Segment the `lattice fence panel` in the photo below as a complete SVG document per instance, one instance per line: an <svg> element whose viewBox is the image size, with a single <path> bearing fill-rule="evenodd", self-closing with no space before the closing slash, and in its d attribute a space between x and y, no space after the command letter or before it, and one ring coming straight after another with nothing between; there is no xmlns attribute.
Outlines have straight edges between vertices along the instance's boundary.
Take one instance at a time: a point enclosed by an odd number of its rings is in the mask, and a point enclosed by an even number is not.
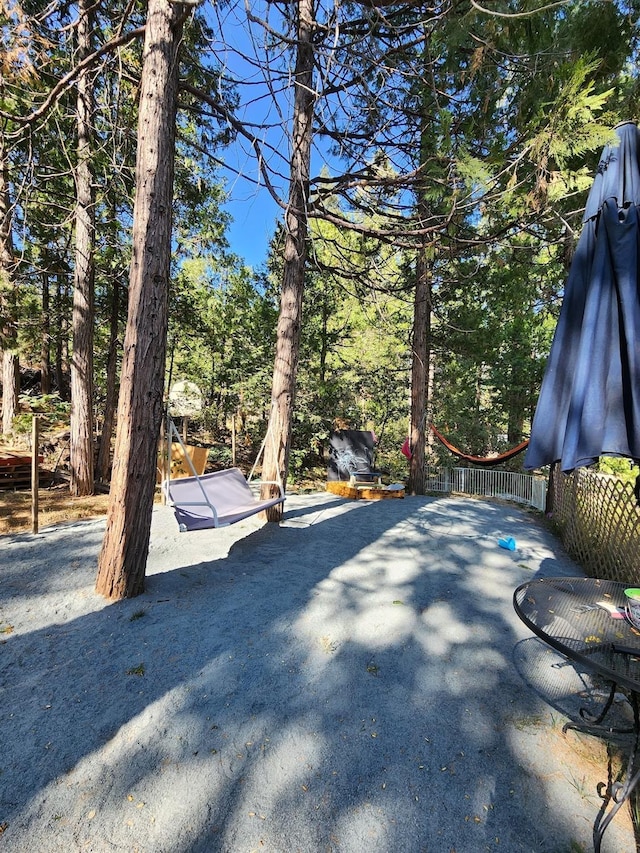
<svg viewBox="0 0 640 853"><path fill-rule="evenodd" d="M632 485L613 478L584 469L577 469L570 475L555 473L552 479L553 505L553 520L559 529L564 546L569 554L580 563L589 575L618 581L631 585L640 585L640 511L635 498Z"/></svg>

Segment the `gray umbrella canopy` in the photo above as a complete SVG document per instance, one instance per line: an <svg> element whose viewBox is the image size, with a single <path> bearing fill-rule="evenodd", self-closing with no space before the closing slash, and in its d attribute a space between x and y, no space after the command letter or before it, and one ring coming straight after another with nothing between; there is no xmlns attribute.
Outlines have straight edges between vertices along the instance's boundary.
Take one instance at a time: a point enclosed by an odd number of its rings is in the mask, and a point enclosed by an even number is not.
<svg viewBox="0 0 640 853"><path fill-rule="evenodd" d="M604 149L586 206L583 229L566 283L563 302L533 421L530 441L523 467L532 469L559 461L562 470L567 471L594 463L602 454L640 459L640 132L634 123L624 123L616 128L619 143Z"/></svg>

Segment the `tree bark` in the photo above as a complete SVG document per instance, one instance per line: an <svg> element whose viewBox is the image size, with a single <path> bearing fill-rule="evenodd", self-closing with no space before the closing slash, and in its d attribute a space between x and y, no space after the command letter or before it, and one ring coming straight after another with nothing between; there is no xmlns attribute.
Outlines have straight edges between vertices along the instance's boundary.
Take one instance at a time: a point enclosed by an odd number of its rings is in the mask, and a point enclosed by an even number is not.
<svg viewBox="0 0 640 853"><path fill-rule="evenodd" d="M2 430L3 434L7 435L11 433L12 429L13 419L18 411L19 367L19 361L17 353L10 349L5 349L3 353L2 362L2 386L3 390L2 401L2 409L3 415Z"/></svg>
<svg viewBox="0 0 640 853"><path fill-rule="evenodd" d="M175 152L175 120L177 103L178 61L184 6L165 0L149 0L146 26L141 85L133 230L133 251L130 275L128 316L124 342L115 448L106 531L99 558L96 591L111 599L132 597L143 592L155 486L158 442L163 408L163 389L167 336L167 299L171 252L172 203Z"/></svg>
<svg viewBox="0 0 640 853"><path fill-rule="evenodd" d="M433 253L425 238L416 255L416 283L415 287L412 346L410 437L411 454L408 484L409 494L425 495L425 434L427 430L426 420L430 370L429 365L431 338L432 285L430 261ZM419 167L424 170L429 161L433 143L429 117L430 92L424 88L421 95L422 105L420 124ZM423 185L419 183L417 187L417 211L420 223L430 221L431 206ZM424 31L425 49L428 45L429 35ZM425 50L425 62L429 51Z"/></svg>
<svg viewBox="0 0 640 853"><path fill-rule="evenodd" d="M77 163L75 172L76 194L75 235L75 274L72 318L73 342L71 369L70 472L70 494L77 496L91 495L94 490L93 385L94 307L94 257L95 213L91 143L91 131L93 108L92 82L88 69L84 69L78 77L77 94ZM80 0L78 27L78 59L82 60L91 53L93 23L92 0Z"/></svg>
<svg viewBox="0 0 640 853"><path fill-rule="evenodd" d="M55 319L55 372L56 384L61 400L68 401L68 337L67 319L68 313L66 308L68 297L66 278L66 274L60 265L57 272L53 315Z"/></svg>
<svg viewBox="0 0 640 853"><path fill-rule="evenodd" d="M51 394L51 371L50 348L50 330L51 321L50 312L49 272L45 270L42 276L42 305L41 346L41 394L46 395Z"/></svg>
<svg viewBox="0 0 640 853"><path fill-rule="evenodd" d="M111 459L111 443L117 399L117 364L119 319L120 285L119 280L116 275L113 284L110 325L110 335L108 356L106 370L107 375L103 422L97 464L97 476L102 483L107 482L109 478L109 467Z"/></svg>
<svg viewBox="0 0 640 853"><path fill-rule="evenodd" d="M411 495L423 495L425 491L425 441L426 419L426 401L429 372L429 352L431 305L431 278L426 256L426 247L418 253L416 264L416 282L414 298L413 336L412 347L410 441L412 452L410 466L408 488Z"/></svg>
<svg viewBox="0 0 640 853"><path fill-rule="evenodd" d="M19 365L17 351L17 320L16 316L15 263L12 235L12 213L9 188L9 164L4 142L4 136L0 134L0 352L2 356L2 433L7 434L11 432L13 419L18 410L19 382Z"/></svg>
<svg viewBox="0 0 640 853"><path fill-rule="evenodd" d="M299 0L297 7L297 30L298 36L294 86L289 197L285 220L284 262L272 387L272 402L268 428L273 440L266 443L263 470L263 478L286 483L291 445L292 422L299 355L308 226L309 179L312 135L312 123L315 98L313 88L314 51L312 41L314 29L314 12L312 0ZM266 512L267 520L278 522L282 517L282 503ZM275 487L264 486L263 498L275 493Z"/></svg>

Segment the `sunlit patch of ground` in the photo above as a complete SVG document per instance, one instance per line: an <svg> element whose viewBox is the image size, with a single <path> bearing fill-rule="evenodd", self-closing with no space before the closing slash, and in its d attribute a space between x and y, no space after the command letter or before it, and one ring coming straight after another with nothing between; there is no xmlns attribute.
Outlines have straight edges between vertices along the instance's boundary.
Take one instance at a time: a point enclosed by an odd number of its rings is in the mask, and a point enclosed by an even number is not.
<svg viewBox="0 0 640 853"><path fill-rule="evenodd" d="M38 497L38 526L42 528L66 522L91 518L104 515L107 511L108 495L104 494L76 498L70 496L68 486L64 484L50 489L40 489ZM0 535L32 531L32 498L30 490L0 491Z"/></svg>

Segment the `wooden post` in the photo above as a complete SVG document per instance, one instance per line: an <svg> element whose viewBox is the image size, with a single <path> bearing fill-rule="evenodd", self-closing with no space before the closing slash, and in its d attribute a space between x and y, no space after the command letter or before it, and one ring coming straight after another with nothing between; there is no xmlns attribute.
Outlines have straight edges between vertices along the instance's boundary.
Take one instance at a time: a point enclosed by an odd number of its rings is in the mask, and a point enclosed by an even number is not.
<svg viewBox="0 0 640 853"><path fill-rule="evenodd" d="M39 492L39 422L37 416L34 415L32 419L32 455L31 478L32 504L31 502L32 514L32 533L37 534L38 530Z"/></svg>

